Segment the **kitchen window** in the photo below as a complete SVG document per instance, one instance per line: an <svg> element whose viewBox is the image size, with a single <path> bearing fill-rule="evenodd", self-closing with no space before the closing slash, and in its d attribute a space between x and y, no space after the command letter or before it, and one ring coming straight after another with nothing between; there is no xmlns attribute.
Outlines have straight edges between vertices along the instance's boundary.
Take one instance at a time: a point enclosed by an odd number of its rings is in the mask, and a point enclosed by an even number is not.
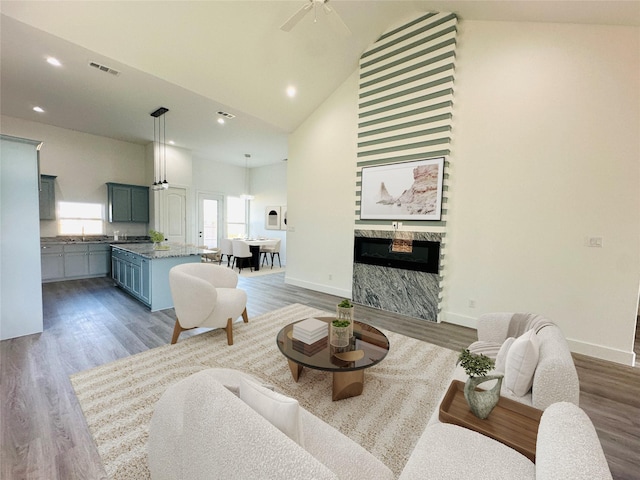
<svg viewBox="0 0 640 480"><path fill-rule="evenodd" d="M246 200L239 197L226 197L227 211L227 220L226 224L227 230L227 238L245 238L247 234L247 217Z"/></svg>
<svg viewBox="0 0 640 480"><path fill-rule="evenodd" d="M102 235L104 232L104 205L100 204L73 202L58 202L59 216L58 227L60 235Z"/></svg>

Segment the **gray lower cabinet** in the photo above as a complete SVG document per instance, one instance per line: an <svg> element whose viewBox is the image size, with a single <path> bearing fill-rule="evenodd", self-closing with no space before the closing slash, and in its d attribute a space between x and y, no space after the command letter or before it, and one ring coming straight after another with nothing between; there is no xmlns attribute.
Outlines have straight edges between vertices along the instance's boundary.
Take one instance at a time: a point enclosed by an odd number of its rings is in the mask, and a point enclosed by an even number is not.
<svg viewBox="0 0 640 480"><path fill-rule="evenodd" d="M48 281L62 279L64 278L64 254L62 245L43 245L41 248L41 261L42 281Z"/></svg>
<svg viewBox="0 0 640 480"><path fill-rule="evenodd" d="M110 270L110 245L106 244L89 244L89 275L107 275Z"/></svg>
<svg viewBox="0 0 640 480"><path fill-rule="evenodd" d="M85 277L89 275L89 258L88 245L84 244L74 245L64 245L64 266L65 278L70 278Z"/></svg>
<svg viewBox="0 0 640 480"><path fill-rule="evenodd" d="M151 275L150 260L142 257L141 264L141 283L140 296L143 302L149 305L151 304L151 297L150 293L151 289L150 287Z"/></svg>
<svg viewBox="0 0 640 480"><path fill-rule="evenodd" d="M103 276L109 275L110 269L110 244L96 244L79 243L75 244L41 244L41 259L42 281L56 281Z"/></svg>
<svg viewBox="0 0 640 480"><path fill-rule="evenodd" d="M116 284L149 307L150 305L150 265L149 260L139 255L129 252L114 248L111 255L112 273L112 278Z"/></svg>

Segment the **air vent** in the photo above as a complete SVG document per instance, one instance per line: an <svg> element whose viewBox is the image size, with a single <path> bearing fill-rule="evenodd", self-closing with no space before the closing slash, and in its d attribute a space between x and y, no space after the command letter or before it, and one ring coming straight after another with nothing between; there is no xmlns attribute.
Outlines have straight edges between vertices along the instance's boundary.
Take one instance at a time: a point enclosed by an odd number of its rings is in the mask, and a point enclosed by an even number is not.
<svg viewBox="0 0 640 480"><path fill-rule="evenodd" d="M120 72L104 65L99 64L95 62L90 62L89 65L90 66L106 73L107 73L111 74L115 76L119 76Z"/></svg>
<svg viewBox="0 0 640 480"><path fill-rule="evenodd" d="M223 116L223 117L231 119L231 118L235 118L235 115L222 111L218 111L217 114Z"/></svg>

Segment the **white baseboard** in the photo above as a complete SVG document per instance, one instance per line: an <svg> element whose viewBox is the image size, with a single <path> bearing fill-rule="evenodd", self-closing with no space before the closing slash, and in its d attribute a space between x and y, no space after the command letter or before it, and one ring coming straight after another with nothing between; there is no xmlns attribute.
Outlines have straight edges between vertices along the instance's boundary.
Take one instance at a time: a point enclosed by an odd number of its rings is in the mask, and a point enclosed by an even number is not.
<svg viewBox="0 0 640 480"><path fill-rule="evenodd" d="M451 312L441 312L440 319L443 322L449 323L475 329L473 330L477 329L477 318L458 314Z"/></svg>
<svg viewBox="0 0 640 480"><path fill-rule="evenodd" d="M329 294L344 298L351 298L352 291L329 286L324 284L319 284L310 282L303 280L292 278L285 274L285 283L288 284L304 288L311 290Z"/></svg>
<svg viewBox="0 0 640 480"><path fill-rule="evenodd" d="M634 366L636 356L633 351L625 351L572 339L566 339L571 351L577 353L605 360L630 366Z"/></svg>

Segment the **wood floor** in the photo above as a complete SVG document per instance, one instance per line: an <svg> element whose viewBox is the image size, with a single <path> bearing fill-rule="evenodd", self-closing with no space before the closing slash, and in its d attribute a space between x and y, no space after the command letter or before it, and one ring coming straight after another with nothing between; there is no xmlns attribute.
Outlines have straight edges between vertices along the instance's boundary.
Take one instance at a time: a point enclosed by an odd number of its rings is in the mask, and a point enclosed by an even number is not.
<svg viewBox="0 0 640 480"><path fill-rule="evenodd" d="M0 478L4 480L23 479L69 480L107 478L68 378L70 374L169 343L175 320L173 309L153 313L114 286L107 278L44 284L43 289L45 328L44 333L0 342L0 424L1 441ZM640 479L640 370L582 356L574 355L581 383L581 405L595 424L614 478L621 480ZM248 292L250 317L293 303L301 303L332 311L339 298L283 284L284 273L240 280L240 286ZM455 350L463 348L476 338L474 330L447 324L432 324L359 306L357 317L378 326ZM183 333L184 337L197 334L196 330Z"/></svg>

